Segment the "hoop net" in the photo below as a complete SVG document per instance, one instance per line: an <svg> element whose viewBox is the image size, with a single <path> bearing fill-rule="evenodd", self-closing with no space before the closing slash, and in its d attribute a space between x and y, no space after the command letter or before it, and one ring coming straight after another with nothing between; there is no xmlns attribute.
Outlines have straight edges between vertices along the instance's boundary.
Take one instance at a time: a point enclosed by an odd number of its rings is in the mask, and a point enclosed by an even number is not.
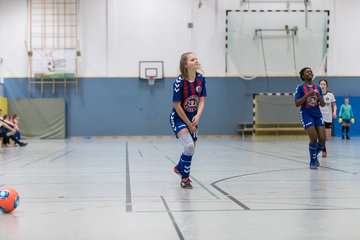
<svg viewBox="0 0 360 240"><path fill-rule="evenodd" d="M148 76L148 84L149 86L153 86L155 84L155 80L156 80L154 76L150 76L149 78Z"/></svg>

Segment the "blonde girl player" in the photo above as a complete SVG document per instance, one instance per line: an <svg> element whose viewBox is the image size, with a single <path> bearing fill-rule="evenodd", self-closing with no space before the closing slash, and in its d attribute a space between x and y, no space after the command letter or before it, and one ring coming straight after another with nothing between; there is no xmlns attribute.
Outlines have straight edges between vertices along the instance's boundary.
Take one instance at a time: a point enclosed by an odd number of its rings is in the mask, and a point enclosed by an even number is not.
<svg viewBox="0 0 360 240"><path fill-rule="evenodd" d="M324 102L325 100L325 106L323 107L319 106L323 117L325 129L326 137L326 141L330 140L332 132L333 119L336 119L336 114L337 110L336 101L334 94L332 92L328 91L328 84L327 80L323 79L322 78L319 82L320 87L322 91ZM322 157L327 157L327 153L326 146L324 146L324 148L322 152Z"/></svg>
<svg viewBox="0 0 360 240"><path fill-rule="evenodd" d="M173 106L170 118L170 124L176 136L180 140L184 147L184 149L181 155L178 164L174 167L173 171L181 177L180 187L188 189L192 189L192 186L190 176L191 163L195 148L195 143L197 140L197 127L204 109L204 105L206 94L206 82L204 77L199 73L200 69L200 65L196 56L192 52L188 52L181 55L180 64L180 74L176 79L173 85Z"/></svg>
<svg viewBox="0 0 360 240"><path fill-rule="evenodd" d="M322 115L319 106L325 106L325 103L322 97L322 93L319 87L313 84L313 73L310 67L304 67L299 73L301 79L305 82L302 84L297 86L295 93L295 105L300 108L300 118L303 126L309 138L310 169L317 169L320 164L317 157L319 152L322 151L325 145L326 138Z"/></svg>

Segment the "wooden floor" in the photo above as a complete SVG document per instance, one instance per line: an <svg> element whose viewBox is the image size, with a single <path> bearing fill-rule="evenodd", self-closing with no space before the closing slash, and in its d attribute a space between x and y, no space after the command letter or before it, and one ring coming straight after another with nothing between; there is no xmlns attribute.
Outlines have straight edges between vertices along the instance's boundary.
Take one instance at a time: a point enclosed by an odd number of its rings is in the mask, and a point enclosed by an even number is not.
<svg viewBox="0 0 360 240"><path fill-rule="evenodd" d="M0 239L4 240L105 239L154 239L158 240L185 239L274 239L278 240L307 239L321 240L360 239L359 221L360 217L360 160L359 155L360 137L350 140L332 139L327 145L329 153L327 159L321 159L321 167L317 170L310 170L308 166L308 141L306 137L251 137L247 138L229 137L199 137L191 171L194 190L180 189L179 177L171 171L183 149L179 141L173 138L130 138L108 139L30 140L28 147L7 147L0 154L0 186L11 186L19 192L21 199L19 207L12 214L0 214Z"/></svg>

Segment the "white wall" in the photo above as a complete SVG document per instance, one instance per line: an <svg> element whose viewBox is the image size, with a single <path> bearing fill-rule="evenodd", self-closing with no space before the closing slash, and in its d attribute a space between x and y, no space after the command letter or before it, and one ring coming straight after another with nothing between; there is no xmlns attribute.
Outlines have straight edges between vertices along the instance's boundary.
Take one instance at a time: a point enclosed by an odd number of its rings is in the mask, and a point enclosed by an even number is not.
<svg viewBox="0 0 360 240"><path fill-rule="evenodd" d="M334 31L332 35L333 43L333 56L331 62L333 67L333 71L335 75L360 75L360 33L358 24L360 21L360 1L354 0L337 0L334 5L335 7L335 15L333 21L334 27Z"/></svg>
<svg viewBox="0 0 360 240"><path fill-rule="evenodd" d="M198 7L199 0L80 0L79 21L79 40L81 55L79 62L79 75L87 77L101 76L116 77L138 77L138 60L163 60L165 64L165 77L178 75L178 63L180 54L186 51L194 51L198 56L208 76L225 76L225 9L304 9L304 2L293 0L281 2L277 1L253 0L245 4L238 0L201 0L202 6ZM360 20L360 1L354 0L311 0L310 9L330 10L330 46L328 58L328 75L334 76L349 75L360 75L360 70L358 66L360 53L360 34L357 30L357 24ZM27 23L27 0L0 0L0 55L4 60L3 69L6 77L23 77L28 76L28 60L24 41L29 42ZM194 26L191 30L186 25L192 21Z"/></svg>
<svg viewBox="0 0 360 240"><path fill-rule="evenodd" d="M0 0L0 57L3 58L3 66L4 77L20 77L27 76L28 72L28 58L25 43L27 40L27 9L26 0Z"/></svg>

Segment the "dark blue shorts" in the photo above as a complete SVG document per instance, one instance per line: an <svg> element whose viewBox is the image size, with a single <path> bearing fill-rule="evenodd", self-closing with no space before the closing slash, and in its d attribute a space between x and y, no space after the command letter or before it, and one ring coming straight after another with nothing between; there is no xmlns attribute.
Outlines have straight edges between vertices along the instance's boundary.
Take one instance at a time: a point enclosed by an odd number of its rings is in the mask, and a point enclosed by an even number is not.
<svg viewBox="0 0 360 240"><path fill-rule="evenodd" d="M301 111L300 112L300 119L302 124L304 128L305 129L306 129L311 126L324 126L324 122L321 113L305 113Z"/></svg>
<svg viewBox="0 0 360 240"><path fill-rule="evenodd" d="M343 123L350 124L351 120L352 119L343 119Z"/></svg>
<svg viewBox="0 0 360 240"><path fill-rule="evenodd" d="M176 137L178 138L178 134L182 129L186 128L188 129L187 125L182 121L182 119L176 116L175 117L175 112L172 112L170 116L170 122L172 129L174 132ZM198 141L197 140L197 132L193 134L191 134L191 136L194 142Z"/></svg>

